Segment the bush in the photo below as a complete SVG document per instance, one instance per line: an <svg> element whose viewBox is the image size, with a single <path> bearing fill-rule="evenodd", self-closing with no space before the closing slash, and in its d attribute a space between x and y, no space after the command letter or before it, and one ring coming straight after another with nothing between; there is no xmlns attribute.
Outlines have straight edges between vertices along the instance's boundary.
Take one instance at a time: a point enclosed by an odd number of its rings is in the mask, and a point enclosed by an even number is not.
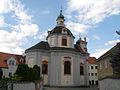
<svg viewBox="0 0 120 90"><path fill-rule="evenodd" d="M20 75L14 74L15 75L11 77L11 80L14 81L21 81L22 79L22 77L18 76Z"/></svg>
<svg viewBox="0 0 120 90"><path fill-rule="evenodd" d="M15 74L18 75L19 77L14 76L14 79L18 79L23 81L35 81L35 80L39 80L40 79L40 67L37 66L36 64L33 68L29 68L27 64L20 64L20 65L19 64ZM20 78L19 78L20 77Z"/></svg>

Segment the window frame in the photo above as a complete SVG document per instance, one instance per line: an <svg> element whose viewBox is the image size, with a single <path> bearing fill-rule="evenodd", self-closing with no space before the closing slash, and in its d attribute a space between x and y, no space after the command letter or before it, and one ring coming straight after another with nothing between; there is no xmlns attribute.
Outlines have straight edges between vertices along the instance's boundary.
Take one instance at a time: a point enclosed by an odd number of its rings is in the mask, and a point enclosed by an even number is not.
<svg viewBox="0 0 120 90"><path fill-rule="evenodd" d="M65 61L64 64L64 75L71 75L71 62L69 61Z"/></svg>
<svg viewBox="0 0 120 90"><path fill-rule="evenodd" d="M64 37L63 35L61 42L62 47L63 46L67 46L67 37Z"/></svg>
<svg viewBox="0 0 120 90"><path fill-rule="evenodd" d="M43 61L42 64L42 74L47 75L48 73L48 62L47 61Z"/></svg>
<svg viewBox="0 0 120 90"><path fill-rule="evenodd" d="M84 64L82 63L80 63L80 75L84 75Z"/></svg>

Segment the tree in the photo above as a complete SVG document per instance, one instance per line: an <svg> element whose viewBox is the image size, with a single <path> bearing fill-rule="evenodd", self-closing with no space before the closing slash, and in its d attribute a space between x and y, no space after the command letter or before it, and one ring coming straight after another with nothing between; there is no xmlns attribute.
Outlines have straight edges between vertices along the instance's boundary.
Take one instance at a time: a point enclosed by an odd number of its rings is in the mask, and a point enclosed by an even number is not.
<svg viewBox="0 0 120 90"><path fill-rule="evenodd" d="M39 78L40 76L40 67L38 65L34 65L33 69L37 70L38 74Z"/></svg>
<svg viewBox="0 0 120 90"><path fill-rule="evenodd" d="M29 77L30 82L31 81L38 80L39 79L38 72L36 69L30 68L29 69L29 74L30 72Z"/></svg>
<svg viewBox="0 0 120 90"><path fill-rule="evenodd" d="M21 77L23 78L21 79L26 81L29 80L29 68L27 64L19 64L15 74L16 74Z"/></svg>
<svg viewBox="0 0 120 90"><path fill-rule="evenodd" d="M1 68L0 69L0 81L2 78L3 72Z"/></svg>
<svg viewBox="0 0 120 90"><path fill-rule="evenodd" d="M40 79L40 67L36 65L34 65L34 67L33 68L29 68L27 64L20 64L20 65L19 64L15 74L18 75L18 76L13 77L13 79L21 79L22 81L34 81L34 80L39 80ZM18 76L20 76L18 77ZM19 78L20 77L20 78Z"/></svg>
<svg viewBox="0 0 120 90"><path fill-rule="evenodd" d="M111 56L112 59L110 60L112 68L113 68L113 72L115 76L120 77L120 43L117 44L117 49Z"/></svg>

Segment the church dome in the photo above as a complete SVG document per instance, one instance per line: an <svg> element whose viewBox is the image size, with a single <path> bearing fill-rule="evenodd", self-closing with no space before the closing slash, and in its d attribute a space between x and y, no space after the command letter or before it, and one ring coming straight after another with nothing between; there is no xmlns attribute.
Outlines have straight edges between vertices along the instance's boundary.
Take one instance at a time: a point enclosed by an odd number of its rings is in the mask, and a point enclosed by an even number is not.
<svg viewBox="0 0 120 90"><path fill-rule="evenodd" d="M66 35L73 35L69 29L64 27L65 26L56 26L55 28L50 31L49 30L49 35L54 34L62 34L62 32L65 33L62 31L66 31L67 32Z"/></svg>

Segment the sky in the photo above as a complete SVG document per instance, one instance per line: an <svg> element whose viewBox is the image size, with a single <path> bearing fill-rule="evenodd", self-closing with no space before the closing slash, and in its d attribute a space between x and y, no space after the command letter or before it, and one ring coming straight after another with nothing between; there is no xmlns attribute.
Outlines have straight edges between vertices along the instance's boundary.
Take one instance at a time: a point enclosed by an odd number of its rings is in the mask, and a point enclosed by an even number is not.
<svg viewBox="0 0 120 90"><path fill-rule="evenodd" d="M88 51L91 57L92 56L97 58L99 57L111 48L118 42L120 42L120 36L119 36L115 33L116 29L118 32L120 29L120 0L51 0L0 0L0 52L4 52L18 54L23 54L25 50L25 49L29 48L34 45L41 41L46 41L47 31L53 29L56 25L56 19L59 14L61 9L63 10L63 14L65 17L65 24L68 29L72 32L75 37L75 39L74 44L80 37L82 38L86 37L87 39L88 45L87 43Z"/></svg>

